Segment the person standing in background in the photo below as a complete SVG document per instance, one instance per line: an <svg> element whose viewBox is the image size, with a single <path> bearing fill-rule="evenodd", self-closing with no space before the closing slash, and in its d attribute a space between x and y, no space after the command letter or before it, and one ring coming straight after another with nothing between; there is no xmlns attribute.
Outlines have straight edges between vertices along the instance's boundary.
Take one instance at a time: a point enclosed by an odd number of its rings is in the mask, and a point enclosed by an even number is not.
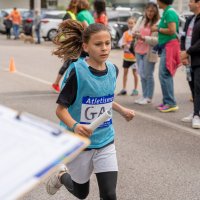
<svg viewBox="0 0 200 200"><path fill-rule="evenodd" d="M11 31L12 25L12 21L9 15L7 14L4 18L3 24L5 25L7 39L10 39L11 37Z"/></svg>
<svg viewBox="0 0 200 200"><path fill-rule="evenodd" d="M63 16L63 21L69 19L71 19L76 20L77 6L77 4L78 0L71 0L69 4L67 10L66 8L66 13L64 17Z"/></svg>
<svg viewBox="0 0 200 200"><path fill-rule="evenodd" d="M157 1L159 8L163 9L164 11L162 17L158 26L156 25L155 24L153 28L152 26L152 31L154 31L158 32L158 49L161 50L160 64L159 69L159 76L161 87L163 97L162 102L162 103L157 106L157 109L161 112L165 113L170 112L176 111L180 108L177 105L174 94L174 88L173 77L175 74L177 68L181 65L180 56L180 44L178 39L179 19L178 15L175 10L171 5L173 4L173 0L157 0Z"/></svg>
<svg viewBox="0 0 200 200"><path fill-rule="evenodd" d="M128 73L129 68L131 68L133 73L134 81L134 88L131 94L132 96L136 95L137 97L138 93L137 87L138 85L138 78L136 60L135 55L129 50L130 48L131 43L134 39L132 35L133 33L133 29L136 23L136 19L132 17L130 17L127 22L128 26L128 30L124 32L122 38L121 37L122 42L121 47L122 47L124 51L123 60L123 89L117 94L120 95L126 95L127 93L126 89Z"/></svg>
<svg viewBox="0 0 200 200"><path fill-rule="evenodd" d="M181 56L182 62L184 65L188 65L188 67L191 71L191 79L189 82L190 88L192 92L194 105L194 111L188 116L183 118L182 121L192 123L192 127L195 128L200 129L200 56L199 58L200 52L200 0L191 0L189 1L189 5L190 11L191 11L195 14L194 15L188 18L186 22L184 30L185 34L181 39L181 51L182 49Z"/></svg>
<svg viewBox="0 0 200 200"><path fill-rule="evenodd" d="M93 4L94 6L94 16L93 14L95 21L95 23L101 23L107 26L108 24L108 18L106 12L106 4L105 0L95 0Z"/></svg>
<svg viewBox="0 0 200 200"><path fill-rule="evenodd" d="M11 12L10 16L12 20L13 28L14 35L14 39L19 39L19 27L22 21L20 12L18 11L16 7L14 7L12 12Z"/></svg>
<svg viewBox="0 0 200 200"><path fill-rule="evenodd" d="M133 35L136 39L135 46L134 46L138 69L141 80L142 90L142 97L138 99L135 100L135 103L142 105L146 104L151 103L153 97L154 91L154 73L155 63L157 62L158 58L157 54L152 53L152 49L158 42L158 37L157 32L152 32L151 28L157 23L160 17L159 18L159 13L158 8L156 4L152 2L150 2L146 5L145 9L145 13L144 17L139 18L135 27Z"/></svg>
<svg viewBox="0 0 200 200"><path fill-rule="evenodd" d="M34 17L34 27L37 39L37 40L36 44L40 44L41 43L40 39L40 35L41 21L41 17L38 11L36 9Z"/></svg>
<svg viewBox="0 0 200 200"><path fill-rule="evenodd" d="M83 24L84 26L85 27L86 27L91 24L95 23L94 19L92 15L89 10L90 9L90 5L88 1L89 0L78 0L77 9L77 20Z"/></svg>

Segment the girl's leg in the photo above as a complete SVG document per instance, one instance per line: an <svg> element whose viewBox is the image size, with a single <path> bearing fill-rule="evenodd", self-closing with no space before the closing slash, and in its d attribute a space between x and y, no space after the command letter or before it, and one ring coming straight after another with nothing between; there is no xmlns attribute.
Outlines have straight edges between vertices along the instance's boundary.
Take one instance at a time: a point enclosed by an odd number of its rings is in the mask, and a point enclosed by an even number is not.
<svg viewBox="0 0 200 200"><path fill-rule="evenodd" d="M138 70L134 69L131 71L133 72L134 80L134 89L137 90L138 84L138 76L137 71Z"/></svg>
<svg viewBox="0 0 200 200"><path fill-rule="evenodd" d="M64 173L61 177L60 179L61 183L65 186L68 191L79 199L84 199L88 196L89 192L89 181L83 184L81 184L74 182L71 178L70 174L66 173Z"/></svg>
<svg viewBox="0 0 200 200"><path fill-rule="evenodd" d="M147 97L146 86L145 72L144 67L144 63L146 58L146 54L144 55L136 54L136 58L138 67L139 75L140 75L142 90L144 99L145 98Z"/></svg>
<svg viewBox="0 0 200 200"><path fill-rule="evenodd" d="M72 61L70 58L68 61L64 62L64 63L60 69L58 74L54 83L55 85L59 85L60 81L62 78L62 77L67 69L68 69L69 65L73 62Z"/></svg>
<svg viewBox="0 0 200 200"><path fill-rule="evenodd" d="M54 83L55 85L59 85L60 81L62 77L62 75L58 74Z"/></svg>
<svg viewBox="0 0 200 200"><path fill-rule="evenodd" d="M117 178L118 172L116 171L109 171L111 172L107 172L97 173L96 175L98 183L100 196L100 200L117 200L116 192Z"/></svg>
<svg viewBox="0 0 200 200"><path fill-rule="evenodd" d="M128 68L124 68L123 81L123 89L126 90L127 79L128 73Z"/></svg>
<svg viewBox="0 0 200 200"><path fill-rule="evenodd" d="M154 73L155 63L149 62L147 60L146 65L146 72L147 88L147 97L150 99L152 99L154 92L155 83L154 80Z"/></svg>

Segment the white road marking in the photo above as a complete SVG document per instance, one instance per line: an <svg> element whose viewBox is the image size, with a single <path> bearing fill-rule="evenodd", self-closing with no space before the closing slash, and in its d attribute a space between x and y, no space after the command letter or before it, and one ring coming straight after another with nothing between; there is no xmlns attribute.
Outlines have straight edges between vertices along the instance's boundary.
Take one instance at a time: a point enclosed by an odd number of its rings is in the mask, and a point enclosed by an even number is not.
<svg viewBox="0 0 200 200"><path fill-rule="evenodd" d="M39 78L32 76L29 75L21 72L16 71L15 73L21 76L34 80L48 85L51 85L52 83Z"/></svg>
<svg viewBox="0 0 200 200"><path fill-rule="evenodd" d="M154 121L158 123L173 129L185 132L185 133L189 133L195 135L200 136L200 131L197 129L193 129L191 126L191 128L183 126L185 125L181 125L168 121L165 120L167 119L164 119L150 115L144 113L136 110L136 116L138 115L149 120Z"/></svg>
<svg viewBox="0 0 200 200"><path fill-rule="evenodd" d="M147 114L136 110L136 114L137 114L142 117L147 119L158 123L166 126L173 129L182 131L186 133L189 133L198 136L200 136L200 131L196 129L189 128L182 125L177 124L169 121L164 120L166 119L161 119L161 118L150 115ZM21 72L16 71L17 74L25 77L48 85L50 85L53 83L34 77L29 75ZM23 97L28 97L32 95L30 95L23 95ZM43 96L44 94L41 95L36 95L39 96ZM46 95L50 95L49 94L45 94L46 97Z"/></svg>

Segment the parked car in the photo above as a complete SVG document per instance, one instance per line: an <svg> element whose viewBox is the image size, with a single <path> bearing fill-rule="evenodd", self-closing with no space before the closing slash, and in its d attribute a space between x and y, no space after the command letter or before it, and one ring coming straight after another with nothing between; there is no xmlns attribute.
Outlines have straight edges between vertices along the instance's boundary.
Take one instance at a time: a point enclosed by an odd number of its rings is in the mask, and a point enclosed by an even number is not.
<svg viewBox="0 0 200 200"><path fill-rule="evenodd" d="M136 18L137 20L141 15L142 17L142 13L141 12L129 9L124 9L126 8L120 9L122 8L114 10L107 10L108 19L108 23L112 39L112 48L118 48L118 43L123 34L126 30L128 30L127 22L128 18L132 16Z"/></svg>
<svg viewBox="0 0 200 200"><path fill-rule="evenodd" d="M57 30L60 23L61 23L64 16L66 12L67 11L47 11L42 15L41 26L41 36L46 40L50 40L50 41L54 38L57 33Z"/></svg>

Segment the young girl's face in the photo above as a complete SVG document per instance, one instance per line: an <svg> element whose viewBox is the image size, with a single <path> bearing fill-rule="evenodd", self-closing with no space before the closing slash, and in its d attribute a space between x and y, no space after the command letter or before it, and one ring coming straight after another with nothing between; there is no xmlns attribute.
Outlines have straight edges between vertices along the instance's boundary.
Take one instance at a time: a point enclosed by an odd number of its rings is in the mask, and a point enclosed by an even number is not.
<svg viewBox="0 0 200 200"><path fill-rule="evenodd" d="M129 19L128 22L128 26L129 30L133 29L133 27L134 27L136 22L135 21L134 19Z"/></svg>
<svg viewBox="0 0 200 200"><path fill-rule="evenodd" d="M84 43L83 46L84 50L89 53L89 59L95 64L104 64L107 59L111 50L111 37L109 32L107 31L101 31L97 33L95 33L91 35L88 43Z"/></svg>

